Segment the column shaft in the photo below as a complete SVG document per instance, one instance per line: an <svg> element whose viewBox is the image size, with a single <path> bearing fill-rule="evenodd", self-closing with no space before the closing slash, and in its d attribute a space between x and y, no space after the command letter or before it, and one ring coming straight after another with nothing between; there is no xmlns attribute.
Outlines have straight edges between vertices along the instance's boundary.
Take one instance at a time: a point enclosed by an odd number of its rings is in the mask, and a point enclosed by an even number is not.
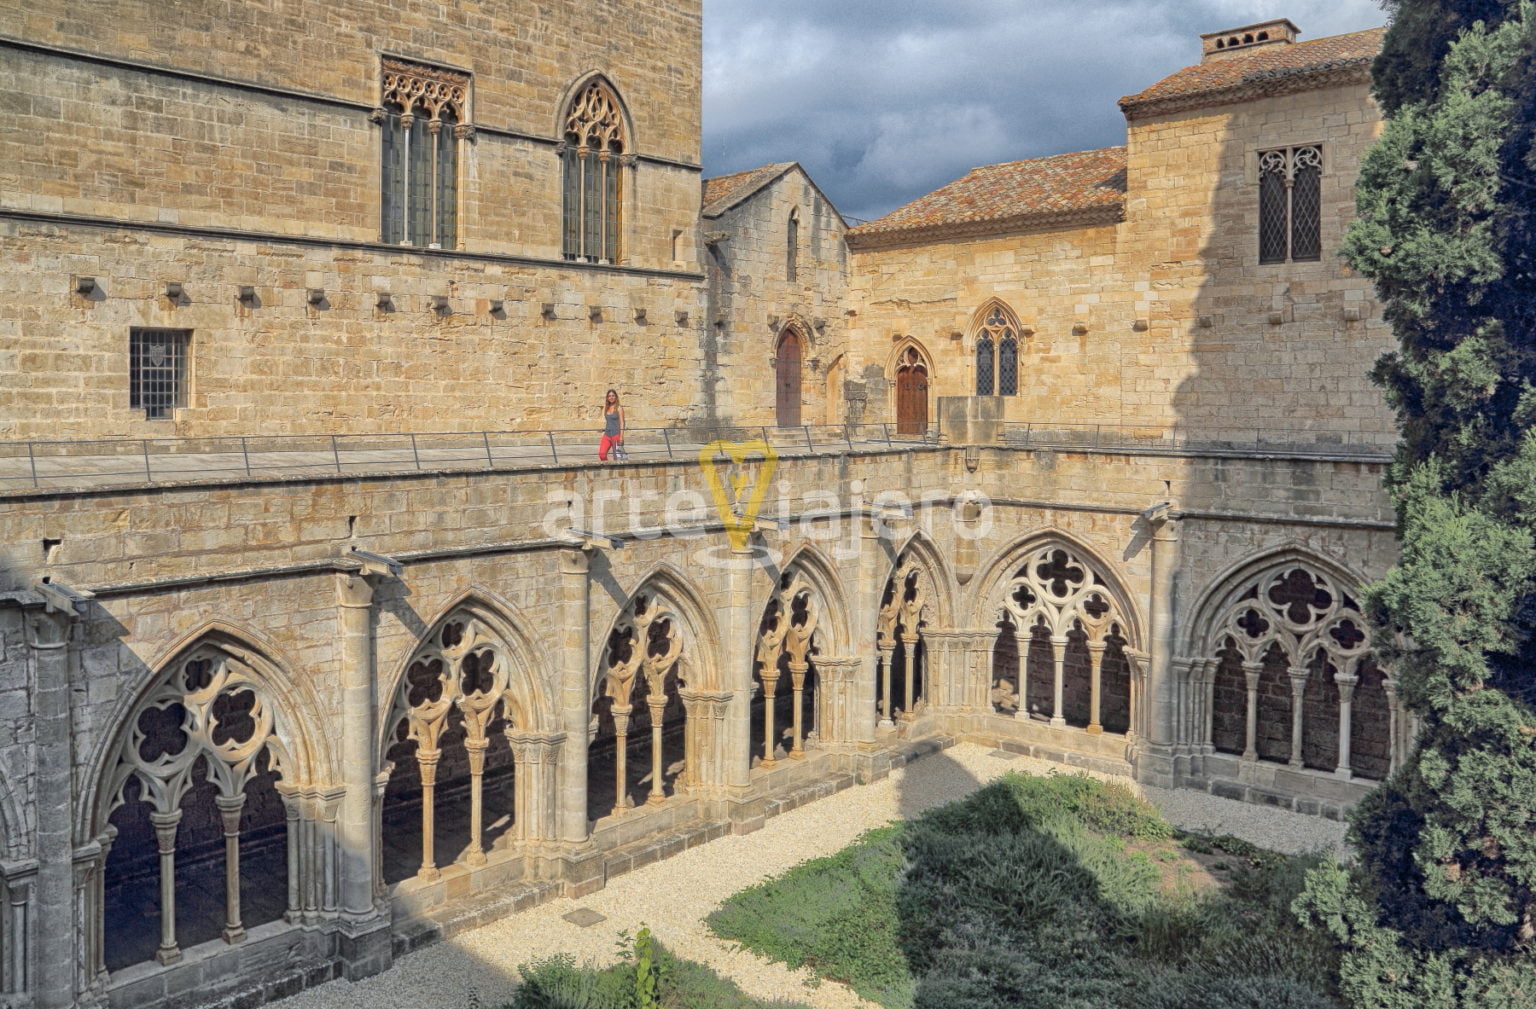
<svg viewBox="0 0 1536 1009"><path fill-rule="evenodd" d="M1166 746L1175 743L1174 721L1177 690L1171 667L1174 650L1174 614L1176 583L1180 562L1180 519L1168 518L1154 524L1151 547L1150 638L1146 693L1141 700L1149 707L1145 721L1149 744Z"/></svg>
<svg viewBox="0 0 1536 1009"><path fill-rule="evenodd" d="M73 802L73 741L71 689L75 666L73 642L76 614L37 608L24 613L34 672L34 729L36 741L36 825L37 829L36 930L33 965L38 1009L61 1009L74 1003L76 994L75 942L76 928L71 810Z"/></svg>
<svg viewBox="0 0 1536 1009"><path fill-rule="evenodd" d="M240 820L247 796L242 793L231 797L219 796L216 801L221 817L225 843L225 878L226 922L222 933L225 941L232 944L242 941L245 937L242 921L240 901L240 854L239 850Z"/></svg>
<svg viewBox="0 0 1536 1009"><path fill-rule="evenodd" d="M1246 696L1247 705L1246 709L1245 746L1243 758L1251 761L1257 759L1257 712L1258 690L1262 666L1256 662L1243 662L1245 676Z"/></svg>
<svg viewBox="0 0 1536 1009"><path fill-rule="evenodd" d="M338 838L341 850L341 908L349 918L363 918L375 915L373 895L377 870L373 832L373 790L377 770L375 753L376 671L373 625L373 584L361 574L343 573L336 575L341 629L341 697L340 752L344 792L338 817Z"/></svg>
<svg viewBox="0 0 1536 1009"><path fill-rule="evenodd" d="M1053 635L1051 641L1053 656L1053 707L1050 724L1054 726L1064 726L1064 666L1065 652L1068 640L1065 636Z"/></svg>
<svg viewBox="0 0 1536 1009"><path fill-rule="evenodd" d="M588 728L592 706L590 646L589 554L580 549L560 550L563 627L559 654L561 723L567 741L560 751L559 814L561 840L571 843L582 843L588 839L587 781L590 737Z"/></svg>
<svg viewBox="0 0 1536 1009"><path fill-rule="evenodd" d="M163 965L174 963L183 958L176 939L175 839L182 814L180 809L167 813L150 813L150 820L155 832L159 859L159 885L161 935L159 947L156 952L156 960Z"/></svg>

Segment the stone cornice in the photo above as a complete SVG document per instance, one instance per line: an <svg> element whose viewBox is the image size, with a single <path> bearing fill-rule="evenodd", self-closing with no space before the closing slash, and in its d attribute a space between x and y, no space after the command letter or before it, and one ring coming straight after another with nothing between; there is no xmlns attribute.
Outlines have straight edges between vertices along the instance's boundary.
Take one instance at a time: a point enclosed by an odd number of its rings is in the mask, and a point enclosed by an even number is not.
<svg viewBox="0 0 1536 1009"><path fill-rule="evenodd" d="M1119 104L1127 120L1132 120L1339 86L1370 83L1372 62L1368 59L1351 59L1304 71L1279 70L1251 75L1239 83L1225 87L1147 99L1122 99Z"/></svg>
<svg viewBox="0 0 1536 1009"><path fill-rule="evenodd" d="M1032 232L1121 223L1124 219L1124 204L1116 203L1061 211L1035 212L979 221L948 222L934 225L870 232L851 231L846 237L849 248L855 251L983 237L1022 232Z"/></svg>

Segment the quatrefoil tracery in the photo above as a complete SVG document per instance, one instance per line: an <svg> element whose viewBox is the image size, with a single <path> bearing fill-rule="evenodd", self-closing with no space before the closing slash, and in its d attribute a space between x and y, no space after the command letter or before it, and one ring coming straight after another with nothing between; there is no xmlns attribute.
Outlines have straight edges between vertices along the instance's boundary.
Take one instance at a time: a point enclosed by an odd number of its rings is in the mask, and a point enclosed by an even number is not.
<svg viewBox="0 0 1536 1009"><path fill-rule="evenodd" d="M1107 587L1091 565L1059 546L1048 546L1034 552L1007 586L1002 609L1018 629L1041 626L1053 636L1062 637L1079 627L1091 642L1102 642L1118 629L1118 618L1115 605Z"/></svg>
<svg viewBox="0 0 1536 1009"><path fill-rule="evenodd" d="M397 694L392 724L405 721L407 738L415 741L421 751L437 751L452 707L461 711L468 742L485 741L490 725L497 719L498 706L505 712L509 687L507 663L499 643L471 614L459 614L450 618L412 658Z"/></svg>
<svg viewBox="0 0 1536 1009"><path fill-rule="evenodd" d="M109 783L110 809L125 802L125 786L136 777L141 785L141 796L159 814L176 812L184 795L195 783L197 769L226 799L241 795L247 783L265 770L259 757L267 749L273 770L281 767L284 755L272 706L266 700L264 683L245 657L230 650L205 648L177 665L145 697L133 715Z"/></svg>
<svg viewBox="0 0 1536 1009"><path fill-rule="evenodd" d="M791 664L806 665L817 648L818 611L812 586L799 572L792 572L783 579L780 587L770 601L761 627L757 650L757 659L763 676L777 676L781 658L787 656Z"/></svg>
<svg viewBox="0 0 1536 1009"><path fill-rule="evenodd" d="M1273 647L1280 648L1292 668L1309 667L1321 653L1341 676L1352 677L1372 648L1368 626L1356 603L1322 574L1299 566L1291 566L1265 574L1252 582L1229 608L1215 631L1218 647L1237 651L1246 663L1260 663Z"/></svg>

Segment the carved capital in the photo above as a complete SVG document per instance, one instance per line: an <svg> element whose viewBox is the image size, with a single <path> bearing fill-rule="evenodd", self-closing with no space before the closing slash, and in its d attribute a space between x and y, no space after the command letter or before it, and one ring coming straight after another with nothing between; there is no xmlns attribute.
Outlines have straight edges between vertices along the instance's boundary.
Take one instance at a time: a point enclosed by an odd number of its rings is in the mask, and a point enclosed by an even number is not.
<svg viewBox="0 0 1536 1009"><path fill-rule="evenodd" d="M38 650L52 650L66 647L72 626L78 615L73 612L49 608L26 609L25 622L28 646Z"/></svg>
<svg viewBox="0 0 1536 1009"><path fill-rule="evenodd" d="M373 603L375 587L363 574L352 572L339 572L336 576L336 585L339 605L348 608L369 608Z"/></svg>
<svg viewBox="0 0 1536 1009"><path fill-rule="evenodd" d="M454 126L453 135L455 139L465 141L473 141L476 136L476 127L470 123L459 123Z"/></svg>

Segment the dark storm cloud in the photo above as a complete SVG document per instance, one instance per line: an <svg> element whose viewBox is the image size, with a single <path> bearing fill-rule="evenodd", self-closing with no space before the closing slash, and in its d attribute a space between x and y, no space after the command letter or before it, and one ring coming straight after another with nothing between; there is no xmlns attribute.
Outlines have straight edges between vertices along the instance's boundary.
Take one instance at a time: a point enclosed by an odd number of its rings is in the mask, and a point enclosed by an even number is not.
<svg viewBox="0 0 1536 1009"><path fill-rule="evenodd" d="M1187 0L1183 2L1108 0L932 0L916 3L840 0L705 0L704 158L706 175L718 175L776 161L799 160L845 215L872 219L983 164L1124 143L1124 122L1115 101L1200 58L1197 34L1286 15L1311 39L1381 24L1385 17L1374 0Z"/></svg>

